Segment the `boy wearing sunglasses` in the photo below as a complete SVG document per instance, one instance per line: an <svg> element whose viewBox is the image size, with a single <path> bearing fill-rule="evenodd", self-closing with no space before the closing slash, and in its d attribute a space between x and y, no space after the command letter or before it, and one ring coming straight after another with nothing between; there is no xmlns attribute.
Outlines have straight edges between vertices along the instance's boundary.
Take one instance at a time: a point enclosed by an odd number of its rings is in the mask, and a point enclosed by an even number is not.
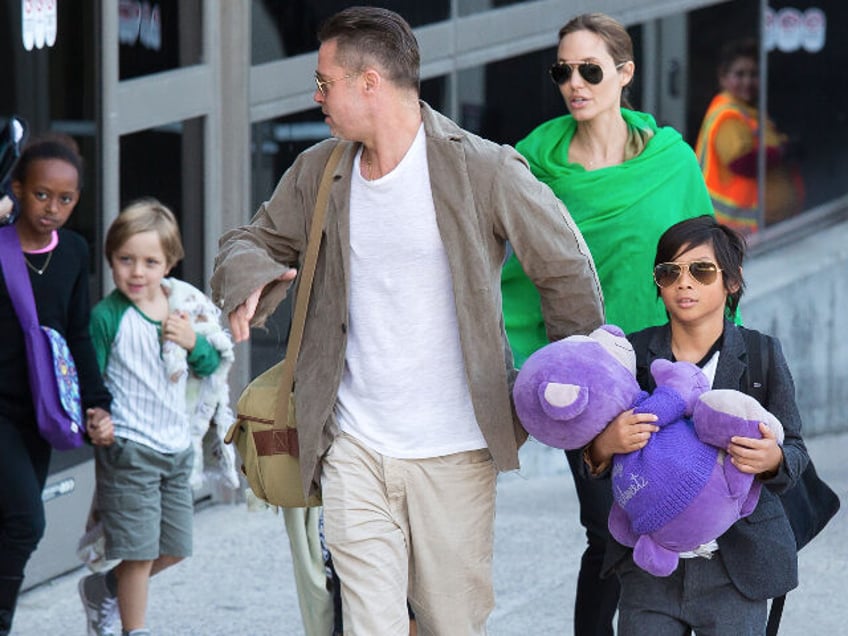
<svg viewBox="0 0 848 636"><path fill-rule="evenodd" d="M767 618L767 600L784 594L798 585L796 541L778 496L795 483L809 460L800 432L802 423L795 400L793 380L777 338L758 334L746 334L732 322L743 290L742 265L746 244L741 234L716 222L713 216L702 216L676 223L661 236L656 251L654 280L668 315L668 323L628 335L637 355L637 378L642 389L651 391L655 388L649 367L654 359L683 360L699 365L715 389L735 389L754 395L748 373L758 374L758 368L750 368L746 343L758 337L762 343L760 354L769 360L767 377L762 378L761 404L782 422L786 436L782 448L765 425L760 423L761 439L734 437L728 447L726 461L731 461L740 471L756 475L764 484L756 509L713 542L681 555L680 566L668 577L656 577L634 565L630 549L610 540L603 569L606 575L616 572L621 585L618 626L618 636L637 634L703 633L722 634L765 634ZM630 410L619 415L586 449L585 458L589 470L598 477L613 455L640 449L647 445L656 428L652 414L635 414Z"/></svg>

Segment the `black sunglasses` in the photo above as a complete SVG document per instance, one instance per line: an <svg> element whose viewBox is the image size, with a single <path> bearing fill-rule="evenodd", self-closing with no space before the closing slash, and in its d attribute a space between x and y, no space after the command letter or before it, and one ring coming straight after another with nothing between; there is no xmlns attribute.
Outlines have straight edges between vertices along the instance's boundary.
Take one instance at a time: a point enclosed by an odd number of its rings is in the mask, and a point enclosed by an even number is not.
<svg viewBox="0 0 848 636"><path fill-rule="evenodd" d="M558 85L562 85L571 79L575 67L582 78L587 82L591 84L596 85L602 82L604 77L603 68L599 65L591 62L573 63L558 62L552 65L549 69L549 73L554 83ZM616 70L620 69L627 62L623 62L615 66Z"/></svg>
<svg viewBox="0 0 848 636"><path fill-rule="evenodd" d="M688 267L688 271L691 278L702 285L711 285L717 278L718 273L722 271L716 264L710 261L691 261L689 262L666 262L656 265L654 269L654 279L657 285L662 288L668 287L676 283L682 275L685 267Z"/></svg>

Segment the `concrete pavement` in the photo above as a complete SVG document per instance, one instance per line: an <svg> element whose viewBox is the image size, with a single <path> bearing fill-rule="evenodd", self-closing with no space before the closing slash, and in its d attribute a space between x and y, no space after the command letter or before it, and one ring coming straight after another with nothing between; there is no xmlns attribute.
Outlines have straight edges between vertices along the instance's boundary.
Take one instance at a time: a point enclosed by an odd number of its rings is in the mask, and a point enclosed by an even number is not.
<svg viewBox="0 0 848 636"><path fill-rule="evenodd" d="M303 635L282 516L271 511L249 512L243 504L200 507L195 516L195 556L154 578L150 590L149 626L157 636ZM497 606L488 624L491 636L570 635L576 576L584 541L579 523L576 497L562 453L530 441L522 450L522 471L501 476L498 491L494 569ZM808 439L808 447L820 474L839 494L844 507L823 533L800 553L800 587L788 595L781 634L848 634L848 603L844 602L848 573L848 433ZM86 570L81 568L23 593L12 633L18 636L42 636L48 634L84 635L84 616L75 585Z"/></svg>

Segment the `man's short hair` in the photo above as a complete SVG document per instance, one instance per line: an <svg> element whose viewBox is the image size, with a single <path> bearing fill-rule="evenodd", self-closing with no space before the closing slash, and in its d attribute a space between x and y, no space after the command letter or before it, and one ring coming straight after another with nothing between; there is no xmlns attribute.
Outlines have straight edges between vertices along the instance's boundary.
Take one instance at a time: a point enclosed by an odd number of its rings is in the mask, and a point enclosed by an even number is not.
<svg viewBox="0 0 848 636"><path fill-rule="evenodd" d="M337 43L336 62L352 72L363 71L369 63L376 63L391 81L396 85L420 91L420 54L418 44L410 26L399 14L384 8L356 6L344 10L325 20L318 33L320 43L335 39Z"/></svg>

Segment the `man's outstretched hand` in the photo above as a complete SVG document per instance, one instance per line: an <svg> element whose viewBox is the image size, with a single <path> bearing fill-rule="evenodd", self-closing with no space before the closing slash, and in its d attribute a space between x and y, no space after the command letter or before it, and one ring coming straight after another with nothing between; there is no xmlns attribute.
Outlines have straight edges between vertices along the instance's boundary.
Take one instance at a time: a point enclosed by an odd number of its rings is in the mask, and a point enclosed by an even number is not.
<svg viewBox="0 0 848 636"><path fill-rule="evenodd" d="M250 322L254 315L262 292L264 288L264 286L253 291L246 300L230 313L228 317L231 331L233 339L236 343L248 340L250 335ZM283 282L292 281L297 276L297 270L293 268L287 271L277 278Z"/></svg>

